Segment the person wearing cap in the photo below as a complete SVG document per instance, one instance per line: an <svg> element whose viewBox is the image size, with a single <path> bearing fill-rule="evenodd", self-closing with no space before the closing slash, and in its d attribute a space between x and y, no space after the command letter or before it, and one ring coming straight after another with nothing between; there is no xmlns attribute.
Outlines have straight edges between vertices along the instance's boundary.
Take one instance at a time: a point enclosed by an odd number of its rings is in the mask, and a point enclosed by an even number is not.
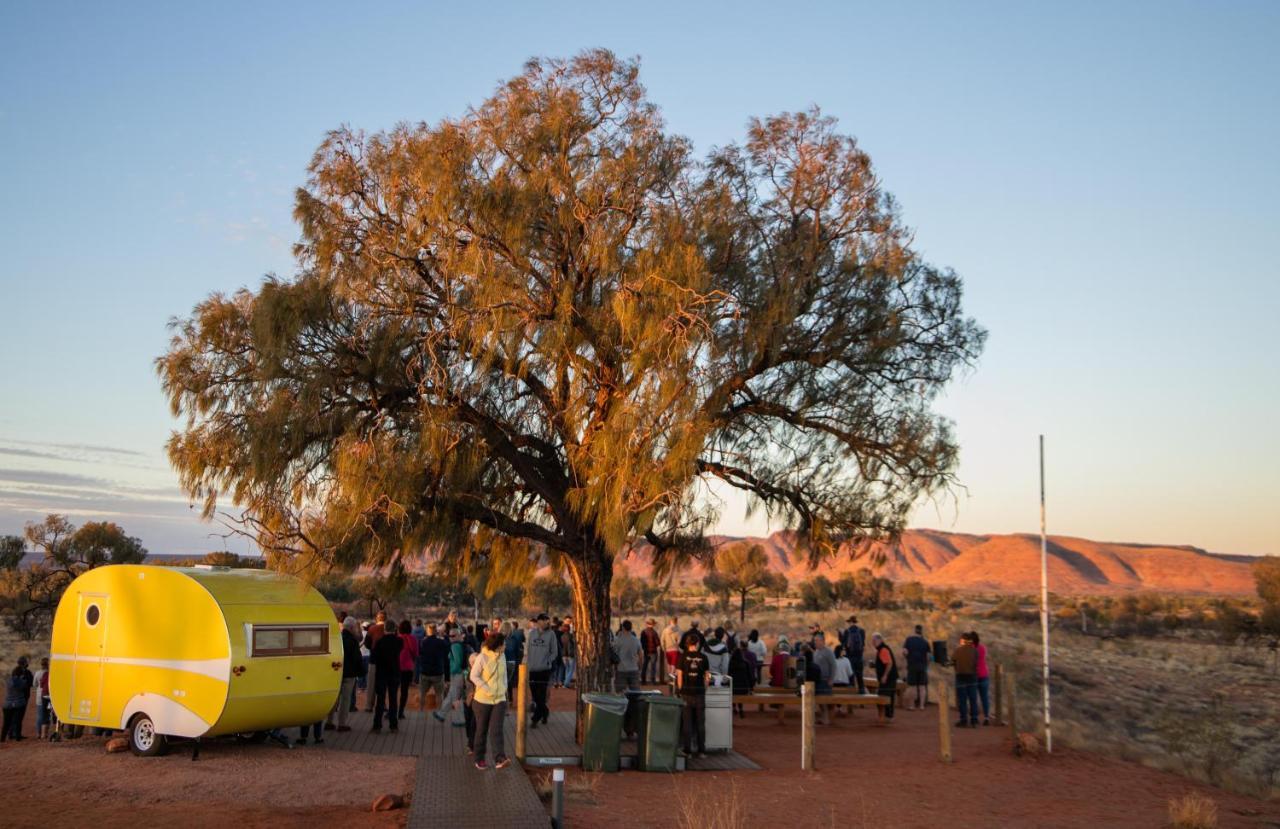
<svg viewBox="0 0 1280 829"><path fill-rule="evenodd" d="M558 640L555 632L550 629L551 625L549 615L542 613L535 618L535 624L527 634L524 658L528 673L528 681L533 702L532 721L529 728L535 728L539 722L546 724L550 713L547 701L552 671L560 656Z"/></svg>
<svg viewBox="0 0 1280 829"><path fill-rule="evenodd" d="M867 692L864 675L866 665L864 653L866 640L865 630L858 626L856 615L852 615L846 619L848 626L840 635L840 642L844 647L845 652L849 659L853 670L853 677L858 689L859 695Z"/></svg>

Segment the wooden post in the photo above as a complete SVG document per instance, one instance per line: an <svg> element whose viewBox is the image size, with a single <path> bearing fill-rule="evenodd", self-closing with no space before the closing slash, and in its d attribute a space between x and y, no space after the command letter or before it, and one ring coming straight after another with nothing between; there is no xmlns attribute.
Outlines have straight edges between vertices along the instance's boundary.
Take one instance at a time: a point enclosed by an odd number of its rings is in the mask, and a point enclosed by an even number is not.
<svg viewBox="0 0 1280 829"><path fill-rule="evenodd" d="M807 680L802 687L802 770L810 771L814 770L815 712L815 683Z"/></svg>
<svg viewBox="0 0 1280 829"><path fill-rule="evenodd" d="M528 690L528 664L521 663L518 667L518 682L516 703L515 752L517 760L523 762L526 757L526 732L528 724L527 708Z"/></svg>
<svg viewBox="0 0 1280 829"><path fill-rule="evenodd" d="M998 725L1003 723L1002 695L1003 673L1002 665L998 663L994 665L993 685L994 683L994 706L995 722Z"/></svg>
<svg viewBox="0 0 1280 829"><path fill-rule="evenodd" d="M1008 721L1015 751L1019 750L1016 708L1016 678L1014 670L1011 668L1004 678L1006 683L1005 694L1007 698Z"/></svg>
<svg viewBox="0 0 1280 829"><path fill-rule="evenodd" d="M940 761L948 763L952 761L951 731L951 724L949 718L949 688L946 679L941 679L938 697L940 753Z"/></svg>

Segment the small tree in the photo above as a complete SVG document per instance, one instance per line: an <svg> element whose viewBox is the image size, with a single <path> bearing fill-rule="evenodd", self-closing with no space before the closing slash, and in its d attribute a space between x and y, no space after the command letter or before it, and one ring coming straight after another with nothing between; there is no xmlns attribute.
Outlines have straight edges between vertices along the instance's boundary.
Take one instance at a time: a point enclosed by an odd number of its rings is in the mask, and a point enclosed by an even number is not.
<svg viewBox="0 0 1280 829"><path fill-rule="evenodd" d="M128 536L119 525L109 522L89 522L77 529L65 516L50 514L43 521L28 523L24 530L25 542L43 555L42 559L26 570L13 566L5 570L0 585L0 613L12 630L29 639L47 628L66 588L81 573L106 564L139 563L145 559L146 551L138 538ZM6 549L11 553L14 548L13 542L6 542Z"/></svg>
<svg viewBox="0 0 1280 829"><path fill-rule="evenodd" d="M534 608L548 613L569 606L572 601L572 594L570 589L563 578L552 575L542 575L534 578L526 592L526 596Z"/></svg>
<svg viewBox="0 0 1280 829"><path fill-rule="evenodd" d="M1263 556L1254 562L1253 569L1257 593L1266 605L1280 606L1280 556Z"/></svg>
<svg viewBox="0 0 1280 829"><path fill-rule="evenodd" d="M772 575L768 558L763 547L757 544L735 544L724 547L718 552L713 564L717 584L723 592L732 594L739 599L740 622L745 621L745 613L749 598L753 593L766 590L771 585Z"/></svg>
<svg viewBox="0 0 1280 829"><path fill-rule="evenodd" d="M802 608L811 611L827 611L834 605L835 595L832 583L827 577L819 575L802 582L799 587Z"/></svg>
<svg viewBox="0 0 1280 829"><path fill-rule="evenodd" d="M19 536L0 536L0 571L10 571L18 568L25 554L26 546L25 539Z"/></svg>

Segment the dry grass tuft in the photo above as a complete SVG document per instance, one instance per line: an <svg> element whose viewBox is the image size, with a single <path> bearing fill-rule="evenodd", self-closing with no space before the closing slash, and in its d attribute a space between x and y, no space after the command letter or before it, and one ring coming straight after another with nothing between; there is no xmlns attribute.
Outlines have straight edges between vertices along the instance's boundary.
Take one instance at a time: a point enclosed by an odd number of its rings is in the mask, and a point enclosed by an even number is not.
<svg viewBox="0 0 1280 829"><path fill-rule="evenodd" d="M602 777L601 773L566 771L564 789L565 802L586 805L597 805L599 801L599 791ZM533 781L536 795L542 800L549 803L552 798L554 785L551 772L534 777Z"/></svg>
<svg viewBox="0 0 1280 829"><path fill-rule="evenodd" d="M1179 798L1171 798L1168 805L1170 821L1174 829L1215 829L1218 825L1218 808L1214 800L1197 792L1190 792Z"/></svg>
<svg viewBox="0 0 1280 829"><path fill-rule="evenodd" d="M711 790L691 791L684 789L678 792L677 805L677 826L681 829L745 829L749 826L747 808L742 799L737 779L731 779L728 786L719 786Z"/></svg>

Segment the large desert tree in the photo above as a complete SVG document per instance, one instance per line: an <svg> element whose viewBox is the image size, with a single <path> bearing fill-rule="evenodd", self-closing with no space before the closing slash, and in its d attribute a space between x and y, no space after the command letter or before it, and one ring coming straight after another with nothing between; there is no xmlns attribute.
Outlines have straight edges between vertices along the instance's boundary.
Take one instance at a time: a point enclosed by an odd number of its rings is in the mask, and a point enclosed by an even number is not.
<svg viewBox="0 0 1280 829"><path fill-rule="evenodd" d="M569 60L537 60L463 117L373 134L337 129L320 145L296 199L297 273L230 296L213 295L175 325L175 339L157 367L174 412L188 418L168 448L185 488L212 513L228 499L276 565L313 568L390 567L429 554L442 569L526 581L546 562L568 574L587 690L604 686L614 556L642 543L664 570L698 549L702 531L714 518L707 482L736 487L798 530L813 561L833 553L844 540L893 536L916 498L949 484L957 456L951 431L929 406L943 384L979 351L984 335L961 311L958 276L922 261L863 150L814 110L752 121L745 140L695 160L689 142L670 133L640 84L637 65L596 50Z"/></svg>
<svg viewBox="0 0 1280 829"><path fill-rule="evenodd" d="M767 555L763 547L757 544L737 543L721 547L717 552L713 561L713 569L709 577L714 574L713 583L719 585L721 589L736 596L739 600L740 622L745 621L745 613L750 595L758 591L778 590L780 581L785 583L785 576L771 569Z"/></svg>

